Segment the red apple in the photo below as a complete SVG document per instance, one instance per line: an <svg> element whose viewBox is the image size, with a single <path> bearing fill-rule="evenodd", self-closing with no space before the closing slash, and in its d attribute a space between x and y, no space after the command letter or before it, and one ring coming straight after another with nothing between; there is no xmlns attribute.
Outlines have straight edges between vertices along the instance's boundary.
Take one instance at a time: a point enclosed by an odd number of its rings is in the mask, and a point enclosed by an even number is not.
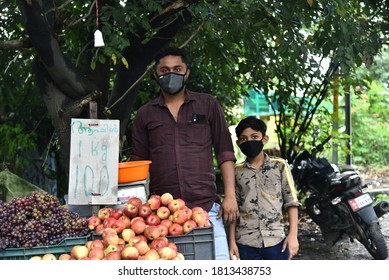
<svg viewBox="0 0 389 280"><path fill-rule="evenodd" d="M122 220L115 220L112 226L112 227L116 232L116 233L120 234L126 227L126 225L124 221Z"/></svg>
<svg viewBox="0 0 389 280"><path fill-rule="evenodd" d="M95 239L97 240L93 240L90 246L90 249L96 248L96 247L100 248L104 248L104 245L102 240L100 239Z"/></svg>
<svg viewBox="0 0 389 280"><path fill-rule="evenodd" d="M184 234L190 232L192 229L197 227L197 223L193 220L190 219L186 221L183 225L183 232Z"/></svg>
<svg viewBox="0 0 389 280"><path fill-rule="evenodd" d="M137 242L142 241L142 240L147 242L148 241L146 237L143 235L137 235L133 237L128 243L128 245L131 245L132 246L137 243Z"/></svg>
<svg viewBox="0 0 389 280"><path fill-rule="evenodd" d="M139 256L139 252L138 249L132 246L127 246L123 248L121 252L121 259L124 260L137 260Z"/></svg>
<svg viewBox="0 0 389 280"><path fill-rule="evenodd" d="M160 259L159 255L156 249L152 248L144 255L144 256L146 260L156 260Z"/></svg>
<svg viewBox="0 0 389 280"><path fill-rule="evenodd" d="M171 201L174 199L172 195L172 194L167 192L167 193L162 194L161 197L161 204L164 206L168 206L168 205L170 202Z"/></svg>
<svg viewBox="0 0 389 280"><path fill-rule="evenodd" d="M180 206L180 209L183 209L186 205L185 201L183 199L179 198L177 198L177 200Z"/></svg>
<svg viewBox="0 0 389 280"><path fill-rule="evenodd" d="M56 256L54 254L50 253L47 253L42 256L42 260L57 260Z"/></svg>
<svg viewBox="0 0 389 280"><path fill-rule="evenodd" d="M129 228L133 229L136 234L142 234L144 231L146 227L146 225L145 221L144 221L140 219L137 219L131 222L131 227Z"/></svg>
<svg viewBox="0 0 389 280"><path fill-rule="evenodd" d="M130 203L138 207L139 209L140 207L143 203L141 199L138 197L131 197L128 201L127 203Z"/></svg>
<svg viewBox="0 0 389 280"><path fill-rule="evenodd" d="M160 233L160 236L167 236L169 234L168 229L168 227L167 226L163 224L159 224L158 226L157 224L157 227Z"/></svg>
<svg viewBox="0 0 389 280"><path fill-rule="evenodd" d="M127 203L124 207L123 210L123 214L130 218L133 218L137 216L139 208L135 205L131 203Z"/></svg>
<svg viewBox="0 0 389 280"><path fill-rule="evenodd" d="M103 222L104 229L105 228L112 228L114 223L115 223L116 219L112 217L110 217L106 218Z"/></svg>
<svg viewBox="0 0 389 280"><path fill-rule="evenodd" d="M159 248L166 247L168 245L169 241L167 238L159 237L151 241L150 246L150 247L155 249L158 250Z"/></svg>
<svg viewBox="0 0 389 280"><path fill-rule="evenodd" d="M118 220L122 220L125 224L127 229L128 228L129 228L131 224L131 219L125 215L123 214L122 216L118 218Z"/></svg>
<svg viewBox="0 0 389 280"><path fill-rule="evenodd" d="M160 218L155 214L151 214L146 218L145 219L145 223L148 225L156 225L160 224Z"/></svg>
<svg viewBox="0 0 389 280"><path fill-rule="evenodd" d="M138 250L139 254L140 255L142 256L146 254L150 249L149 245L148 245L147 241L141 240L139 241L138 242L134 244L134 247Z"/></svg>
<svg viewBox="0 0 389 280"><path fill-rule="evenodd" d="M210 221L211 220L206 219L206 220L198 222L197 225L197 227L201 228L206 227L211 227L212 225Z"/></svg>
<svg viewBox="0 0 389 280"><path fill-rule="evenodd" d="M182 225L188 220L188 216L186 211L184 209L180 209L173 213L173 215L172 219L173 223L176 223Z"/></svg>
<svg viewBox="0 0 389 280"><path fill-rule="evenodd" d="M98 217L103 221L107 218L110 217L110 212L111 214L112 209L108 207L104 207L104 208L99 209L98 213Z"/></svg>
<svg viewBox="0 0 389 280"><path fill-rule="evenodd" d="M89 253L88 257L92 259L92 258L96 258L101 260L102 259L105 257L105 253L103 248L99 247L96 247L92 248L89 252Z"/></svg>
<svg viewBox="0 0 389 280"><path fill-rule="evenodd" d="M102 242L103 240L104 247L107 247L109 245L118 245L119 243L119 238L117 234L108 234L104 236Z"/></svg>
<svg viewBox="0 0 389 280"><path fill-rule="evenodd" d="M70 254L74 259L78 260L84 257L87 257L89 253L89 252L88 248L84 245L75 245L71 250Z"/></svg>
<svg viewBox="0 0 389 280"><path fill-rule="evenodd" d="M107 235L112 234L117 235L116 231L114 229L110 228L105 228L102 233L102 238L103 238Z"/></svg>
<svg viewBox="0 0 389 280"><path fill-rule="evenodd" d="M102 233L104 229L104 228L103 224L99 224L101 225L96 226L95 231L96 234L102 234Z"/></svg>
<svg viewBox="0 0 389 280"><path fill-rule="evenodd" d="M70 260L72 258L70 254L66 253L61 254L58 258L58 260Z"/></svg>
<svg viewBox="0 0 389 280"><path fill-rule="evenodd" d="M123 230L121 234L123 240L128 243L136 234L134 230L130 228L127 228Z"/></svg>
<svg viewBox="0 0 389 280"><path fill-rule="evenodd" d="M108 252L106 255L105 259L108 260L121 260L121 255L120 251L110 251L112 252Z"/></svg>
<svg viewBox="0 0 389 280"><path fill-rule="evenodd" d="M181 205L181 204L178 199L173 199L168 205L168 207L171 213L173 213L180 209Z"/></svg>
<svg viewBox="0 0 389 280"><path fill-rule="evenodd" d="M185 256L180 252L177 252L177 253L176 257L172 258L172 260L185 260Z"/></svg>
<svg viewBox="0 0 389 280"><path fill-rule="evenodd" d="M193 220L198 224L200 222L204 222L207 218L206 211L201 207L196 207L192 208L192 220Z"/></svg>
<svg viewBox="0 0 389 280"><path fill-rule="evenodd" d="M173 223L169 228L169 235L179 235L183 234L183 227L179 224L177 223Z"/></svg>
<svg viewBox="0 0 389 280"><path fill-rule="evenodd" d="M111 252L116 251L120 252L121 250L120 251L119 245L111 244L107 245L104 249L104 251L105 255L106 255Z"/></svg>
<svg viewBox="0 0 389 280"><path fill-rule="evenodd" d="M187 213L188 217L188 219L191 219L192 214L192 210L187 206L184 206L182 209Z"/></svg>
<svg viewBox="0 0 389 280"><path fill-rule="evenodd" d="M111 214L110 212L110 216L116 218L114 219L118 219L123 215L123 211L120 209L112 209Z"/></svg>
<svg viewBox="0 0 389 280"><path fill-rule="evenodd" d="M88 228L91 230L95 230L96 227L102 223L101 219L97 216L94 216L94 215L88 218Z"/></svg>
<svg viewBox="0 0 389 280"><path fill-rule="evenodd" d="M147 204L149 205L152 210L157 210L161 205L161 197L159 195L153 194L155 195L151 195L149 199L147 200Z"/></svg>
<svg viewBox="0 0 389 280"><path fill-rule="evenodd" d="M147 218L151 213L152 215L152 210L148 204L146 203L142 204L139 208L138 212L138 216L145 218Z"/></svg>
<svg viewBox="0 0 389 280"><path fill-rule="evenodd" d="M168 207L166 206L162 206L158 208L156 212L157 215L161 220L168 219L170 215L170 211Z"/></svg>
<svg viewBox="0 0 389 280"><path fill-rule="evenodd" d="M143 234L148 240L153 240L159 237L160 237L160 232L157 226L155 225L151 225L147 227L146 227Z"/></svg>
<svg viewBox="0 0 389 280"><path fill-rule="evenodd" d="M173 223L171 219L165 219L160 221L162 222L159 224L165 225L168 229L169 227L172 223Z"/></svg>
<svg viewBox="0 0 389 280"><path fill-rule="evenodd" d="M172 259L174 254L173 249L167 246L165 247L159 248L157 251L161 259L166 260L170 260Z"/></svg>

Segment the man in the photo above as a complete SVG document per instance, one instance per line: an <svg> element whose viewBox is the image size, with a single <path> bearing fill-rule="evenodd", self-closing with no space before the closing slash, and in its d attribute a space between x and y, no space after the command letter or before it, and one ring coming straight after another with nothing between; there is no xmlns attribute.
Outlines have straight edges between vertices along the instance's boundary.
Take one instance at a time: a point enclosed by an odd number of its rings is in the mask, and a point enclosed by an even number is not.
<svg viewBox="0 0 389 280"><path fill-rule="evenodd" d="M159 52L155 58L155 78L161 89L161 95L139 109L133 123L132 148L130 160L143 160L148 159L152 161L150 168L150 193L162 194L169 191L174 197L183 199L190 208L200 206L209 213L210 219L214 227L216 259L229 259L229 255L225 229L223 223L231 223L236 220L239 214L235 195L234 176L235 157L231 138L223 111L214 97L208 94L194 92L187 89L185 85L190 73L184 49L174 48L168 48ZM213 149L223 178L224 188L224 197L222 203L217 195L213 160Z"/></svg>

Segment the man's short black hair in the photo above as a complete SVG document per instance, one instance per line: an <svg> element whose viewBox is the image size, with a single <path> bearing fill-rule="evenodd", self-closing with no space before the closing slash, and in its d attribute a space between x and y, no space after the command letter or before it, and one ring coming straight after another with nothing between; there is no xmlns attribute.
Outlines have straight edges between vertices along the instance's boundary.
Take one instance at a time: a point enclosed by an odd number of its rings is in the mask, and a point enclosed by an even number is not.
<svg viewBox="0 0 389 280"><path fill-rule="evenodd" d="M237 126L235 130L237 138L238 137L239 139L239 137L246 128L250 128L256 131L257 131L261 132L264 137L266 134L267 127L264 121L254 116L250 116L241 120Z"/></svg>
<svg viewBox="0 0 389 280"><path fill-rule="evenodd" d="M169 55L178 56L180 56L183 62L188 66L188 61L186 53L184 49L180 48L173 47L170 47L163 49L156 54L154 58L155 62L155 66L157 66L162 58Z"/></svg>

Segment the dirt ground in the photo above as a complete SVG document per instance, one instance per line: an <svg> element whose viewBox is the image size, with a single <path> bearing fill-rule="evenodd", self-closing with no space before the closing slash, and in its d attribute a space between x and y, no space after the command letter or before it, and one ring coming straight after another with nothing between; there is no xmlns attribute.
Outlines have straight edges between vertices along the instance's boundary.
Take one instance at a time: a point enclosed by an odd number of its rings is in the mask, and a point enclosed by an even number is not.
<svg viewBox="0 0 389 280"><path fill-rule="evenodd" d="M356 240L352 242L349 238L344 238L337 243L331 248L326 245L322 237L318 227L305 213L301 212L299 223L299 242L300 248L297 256L294 257L294 260L374 260L363 245ZM389 176L388 167L384 171L371 173L365 173L362 177L365 183L372 183L373 188L378 188L383 189L385 193L389 194ZM389 248L389 213L380 218L381 230L387 243L387 247Z"/></svg>

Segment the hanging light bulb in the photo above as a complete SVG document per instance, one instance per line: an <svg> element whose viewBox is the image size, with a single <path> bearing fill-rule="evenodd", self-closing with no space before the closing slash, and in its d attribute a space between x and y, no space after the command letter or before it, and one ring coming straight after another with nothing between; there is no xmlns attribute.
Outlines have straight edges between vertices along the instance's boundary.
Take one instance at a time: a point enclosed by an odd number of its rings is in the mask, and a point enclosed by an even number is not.
<svg viewBox="0 0 389 280"><path fill-rule="evenodd" d="M101 31L97 29L94 34L94 47L103 47L104 45L104 43L102 33Z"/></svg>
<svg viewBox="0 0 389 280"><path fill-rule="evenodd" d="M98 17L99 12L98 7L98 0L96 0L96 27L97 29L94 34L94 47L103 47L104 45L104 43L102 33L98 28L99 24Z"/></svg>

